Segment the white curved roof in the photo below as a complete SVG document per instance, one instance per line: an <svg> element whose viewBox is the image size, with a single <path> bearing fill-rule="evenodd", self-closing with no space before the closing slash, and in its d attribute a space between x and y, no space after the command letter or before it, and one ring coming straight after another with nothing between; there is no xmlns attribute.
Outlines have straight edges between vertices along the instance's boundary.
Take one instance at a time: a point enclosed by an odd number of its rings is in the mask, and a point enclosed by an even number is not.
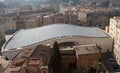
<svg viewBox="0 0 120 73"><path fill-rule="evenodd" d="M110 36L101 30L97 28L91 27L84 27L72 25L66 24L52 24L54 25L50 25L36 28L30 29L23 29L14 34L12 38L11 36L11 40L10 38L3 47L3 49L7 49L7 50L11 49L18 48L30 45L44 41L49 39L65 36L78 36L93 37L99 37L97 38L104 37L108 37Z"/></svg>

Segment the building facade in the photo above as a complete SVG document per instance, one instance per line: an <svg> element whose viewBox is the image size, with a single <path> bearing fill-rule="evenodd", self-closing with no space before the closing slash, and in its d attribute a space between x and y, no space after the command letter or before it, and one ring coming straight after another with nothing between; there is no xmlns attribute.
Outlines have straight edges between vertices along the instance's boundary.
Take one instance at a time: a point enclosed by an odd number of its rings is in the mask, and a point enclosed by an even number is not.
<svg viewBox="0 0 120 73"><path fill-rule="evenodd" d="M108 26L110 21L109 22L109 18L113 17L114 16L120 16L118 13L120 12L119 10L107 10L106 8L107 11L99 9L100 10L96 10L88 9L89 10L85 9L84 10L80 10L78 16L79 19L82 24L85 24L85 26L98 26L96 27L105 28L103 27Z"/></svg>
<svg viewBox="0 0 120 73"><path fill-rule="evenodd" d="M92 67L93 63L101 60L101 53L102 47L101 49L95 44L88 44L90 45L85 45L75 46L71 48L72 47L63 48L65 49L60 49L61 54L62 58L62 63L64 66L64 68L75 68L80 69L81 68Z"/></svg>
<svg viewBox="0 0 120 73"><path fill-rule="evenodd" d="M114 48L113 46L114 50L113 48L114 54L114 55L119 65L120 63L120 51L119 53L120 49L120 17L113 17L115 18L111 18L110 21L109 32L114 39Z"/></svg>
<svg viewBox="0 0 120 73"><path fill-rule="evenodd" d="M4 25L0 25L0 49L5 42L5 29ZM1 52L1 48L0 50Z"/></svg>
<svg viewBox="0 0 120 73"><path fill-rule="evenodd" d="M20 15L16 16L16 29L18 30L26 28L25 27L25 20L24 19L20 17Z"/></svg>
<svg viewBox="0 0 120 73"><path fill-rule="evenodd" d="M75 46L76 51L77 61L77 66L78 70L80 68L92 67L92 66L94 62L101 61L101 53L102 55L101 50L104 49L100 47L102 46L94 44L90 44L88 45L84 45L76 47Z"/></svg>
<svg viewBox="0 0 120 73"><path fill-rule="evenodd" d="M45 16L43 16L43 22L42 20L43 24L42 25L56 24L59 23L70 24L74 24L74 25L78 24L78 16L72 13L68 12L64 13L66 14L58 13L52 14ZM40 22L40 24L41 24L41 23Z"/></svg>
<svg viewBox="0 0 120 73"><path fill-rule="evenodd" d="M25 28L32 28L39 27L39 23L40 19L36 17L34 18L32 18L25 21Z"/></svg>
<svg viewBox="0 0 120 73"><path fill-rule="evenodd" d="M50 15L46 15L48 16L45 16L41 19L43 19L42 22L43 23L42 26L44 25L48 25L53 23L53 17Z"/></svg>
<svg viewBox="0 0 120 73"><path fill-rule="evenodd" d="M16 30L16 25L15 21L1 21L0 24L6 25L4 26L5 30L5 31L12 30Z"/></svg>

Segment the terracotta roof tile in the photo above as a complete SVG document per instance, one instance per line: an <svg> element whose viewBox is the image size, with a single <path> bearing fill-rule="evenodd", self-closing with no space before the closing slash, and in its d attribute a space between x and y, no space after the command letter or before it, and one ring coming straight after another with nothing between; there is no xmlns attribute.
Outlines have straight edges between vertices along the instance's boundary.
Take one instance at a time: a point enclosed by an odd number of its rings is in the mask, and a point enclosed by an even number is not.
<svg viewBox="0 0 120 73"><path fill-rule="evenodd" d="M20 70L20 67L15 67L13 68L9 68L11 69L8 71L13 71L11 72L15 71L15 72Z"/></svg>
<svg viewBox="0 0 120 73"><path fill-rule="evenodd" d="M20 63L25 62L25 59L21 58L15 58L12 62L12 64L16 64Z"/></svg>
<svg viewBox="0 0 120 73"><path fill-rule="evenodd" d="M41 60L37 58L33 58L28 61L28 65L39 65L41 62Z"/></svg>

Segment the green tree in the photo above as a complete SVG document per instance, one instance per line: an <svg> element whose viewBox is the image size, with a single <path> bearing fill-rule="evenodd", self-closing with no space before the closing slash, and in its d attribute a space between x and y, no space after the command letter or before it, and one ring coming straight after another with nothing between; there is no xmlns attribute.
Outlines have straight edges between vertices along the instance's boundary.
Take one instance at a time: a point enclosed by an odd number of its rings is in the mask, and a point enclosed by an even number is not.
<svg viewBox="0 0 120 73"><path fill-rule="evenodd" d="M90 73L90 68L86 67L88 68L83 68L81 73Z"/></svg>
<svg viewBox="0 0 120 73"><path fill-rule="evenodd" d="M62 64L61 61L61 57L59 47L57 42L55 40L53 47L52 52L51 50L52 54L51 55L50 66L54 73L55 71L55 73L58 72L61 68Z"/></svg>
<svg viewBox="0 0 120 73"><path fill-rule="evenodd" d="M107 71L103 63L102 63L98 61L93 63L93 68L97 69L96 70L96 73L106 73Z"/></svg>

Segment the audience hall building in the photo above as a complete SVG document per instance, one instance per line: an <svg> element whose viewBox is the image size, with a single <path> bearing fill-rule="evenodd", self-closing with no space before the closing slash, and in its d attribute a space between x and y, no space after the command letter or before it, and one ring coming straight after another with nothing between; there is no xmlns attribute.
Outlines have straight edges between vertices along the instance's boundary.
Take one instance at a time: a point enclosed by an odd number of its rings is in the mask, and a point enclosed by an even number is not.
<svg viewBox="0 0 120 73"><path fill-rule="evenodd" d="M72 46L86 45L91 44L95 44L99 45L103 48L102 51L103 53L108 51L112 51L112 49L113 39L108 35L110 34L108 34L102 30L98 28L92 27L83 27L75 25L65 24L52 24L54 25L50 25L36 28L32 29L23 29L18 31L6 42L2 48L3 53L5 51L16 50L22 48L26 48L34 45L38 45L41 44L46 46L51 45L53 45L54 41L56 41L60 44L71 43L69 42L73 43ZM69 45L62 45L65 46L71 46Z"/></svg>
<svg viewBox="0 0 120 73"><path fill-rule="evenodd" d="M62 66L63 64L65 69L70 68L80 68L91 67L93 63L93 62L101 60L101 54L104 53L112 51L112 48L113 40L107 33L100 29L93 27L84 27L67 24L52 24L54 25L50 25L36 28L32 29L23 29L18 31L6 42L2 48L2 53L4 57L5 55L8 59L12 60L12 64L10 68L11 73L17 72L14 70L28 72L34 71L38 72L42 72L48 73L49 67L49 65L51 50L55 41L57 41L59 46L61 57L62 55ZM45 62L47 63L44 63Z"/></svg>

